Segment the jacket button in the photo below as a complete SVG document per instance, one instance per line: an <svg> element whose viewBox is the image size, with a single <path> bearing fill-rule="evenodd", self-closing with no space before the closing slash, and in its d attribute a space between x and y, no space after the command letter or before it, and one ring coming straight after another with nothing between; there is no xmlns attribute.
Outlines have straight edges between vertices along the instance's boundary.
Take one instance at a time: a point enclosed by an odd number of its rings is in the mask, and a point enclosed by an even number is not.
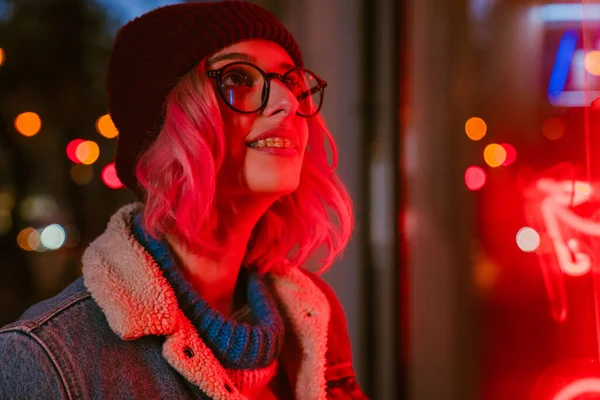
<svg viewBox="0 0 600 400"><path fill-rule="evenodd" d="M224 387L230 394L231 392L232 394L233 390L229 384L225 383L224 386Z"/></svg>
<svg viewBox="0 0 600 400"><path fill-rule="evenodd" d="M192 358L194 356L194 352L193 351L190 347L186 347L183 351L187 358Z"/></svg>

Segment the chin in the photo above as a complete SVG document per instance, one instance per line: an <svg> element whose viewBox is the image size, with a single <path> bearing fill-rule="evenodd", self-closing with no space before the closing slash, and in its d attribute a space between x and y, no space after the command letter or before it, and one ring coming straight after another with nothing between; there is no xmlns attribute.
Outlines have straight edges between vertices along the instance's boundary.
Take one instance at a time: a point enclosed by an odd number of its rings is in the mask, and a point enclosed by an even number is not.
<svg viewBox="0 0 600 400"><path fill-rule="evenodd" d="M247 165L255 168L245 168L244 173L245 186L252 193L271 194L275 196L281 196L291 193L297 189L300 181L301 165L300 163L289 164L284 163L277 165Z"/></svg>
<svg viewBox="0 0 600 400"><path fill-rule="evenodd" d="M253 193L267 194L267 195L271 194L275 196L281 196L289 194L295 191L298 186L298 182L267 182L263 180L257 182L248 182L248 189Z"/></svg>

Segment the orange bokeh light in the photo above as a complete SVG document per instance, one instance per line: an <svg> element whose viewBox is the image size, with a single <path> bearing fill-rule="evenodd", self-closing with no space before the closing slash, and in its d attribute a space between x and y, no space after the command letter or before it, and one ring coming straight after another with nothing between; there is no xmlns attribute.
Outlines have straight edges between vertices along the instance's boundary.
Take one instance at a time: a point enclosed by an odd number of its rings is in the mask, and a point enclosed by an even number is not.
<svg viewBox="0 0 600 400"><path fill-rule="evenodd" d="M596 76L600 76L600 51L594 50L585 54L584 62L585 68L589 73Z"/></svg>
<svg viewBox="0 0 600 400"><path fill-rule="evenodd" d="M96 129L99 134L107 138L111 139L116 137L119 133L112 120L109 114L105 114L97 119L96 124Z"/></svg>
<svg viewBox="0 0 600 400"><path fill-rule="evenodd" d="M486 135L487 131L487 125L484 120L478 117L473 117L468 119L465 125L465 131L467 135L471 140L476 141L480 140Z"/></svg>
<svg viewBox="0 0 600 400"><path fill-rule="evenodd" d="M29 137L36 135L40 131L41 127L41 119L36 113L32 112L25 112L20 114L15 118L14 125L17 131L24 136Z"/></svg>
<svg viewBox="0 0 600 400"><path fill-rule="evenodd" d="M98 144L92 141L85 141L77 145L75 152L76 157L79 161L81 163L85 165L90 165L97 161L99 157L100 152Z"/></svg>
<svg viewBox="0 0 600 400"><path fill-rule="evenodd" d="M492 143L486 146L484 150L484 159L487 164L491 167L498 167L502 165L506 161L507 157L507 152L505 148L501 145Z"/></svg>
<svg viewBox="0 0 600 400"><path fill-rule="evenodd" d="M85 185L91 182L93 178L93 169L90 165L74 164L71 166L70 173L71 177L74 182L79 185Z"/></svg>
<svg viewBox="0 0 600 400"><path fill-rule="evenodd" d="M36 249L31 246L33 241L31 237L37 235L37 231L33 228L29 227L20 231L20 232L17 236L17 243L20 248L26 251L33 251Z"/></svg>

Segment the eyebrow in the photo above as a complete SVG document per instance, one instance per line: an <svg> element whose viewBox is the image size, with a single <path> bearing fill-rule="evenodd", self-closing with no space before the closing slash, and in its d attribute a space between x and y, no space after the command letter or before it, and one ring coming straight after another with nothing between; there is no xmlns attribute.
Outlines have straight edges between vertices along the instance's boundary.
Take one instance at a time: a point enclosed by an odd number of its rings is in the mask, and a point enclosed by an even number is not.
<svg viewBox="0 0 600 400"><path fill-rule="evenodd" d="M227 60L234 61L242 61L256 64L257 59L249 54L236 52L238 53L225 53L214 57L207 61L207 67L210 68L215 64L221 61ZM285 69L292 69L296 67L288 62L284 62L279 65L280 68Z"/></svg>
<svg viewBox="0 0 600 400"><path fill-rule="evenodd" d="M254 63L256 62L256 58L249 55L245 53L226 53L216 56L209 60L206 65L211 66L218 62L226 60L237 61L242 61Z"/></svg>

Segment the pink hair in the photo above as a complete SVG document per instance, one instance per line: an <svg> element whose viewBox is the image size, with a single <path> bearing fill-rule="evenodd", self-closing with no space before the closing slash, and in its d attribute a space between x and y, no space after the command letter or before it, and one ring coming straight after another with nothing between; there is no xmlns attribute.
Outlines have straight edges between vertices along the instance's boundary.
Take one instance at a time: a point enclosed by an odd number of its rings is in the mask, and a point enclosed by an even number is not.
<svg viewBox="0 0 600 400"><path fill-rule="evenodd" d="M167 234L176 234L189 249L201 249L206 253L217 254L223 251L218 242L218 202L216 190L216 177L225 155L225 141L221 116L215 95L202 64L182 78L167 99L163 128L152 146L141 155L136 168L136 176L146 194L144 217L148 229L153 236L160 238ZM337 147L321 116L308 117L309 137L298 188L273 204L261 218L253 230L243 264L256 266L263 272L302 265L315 250L323 246L327 247L328 253L320 262L320 272L327 269L348 243L353 227L352 202L344 186L335 173L337 165ZM332 162L328 163L325 139L329 145Z"/></svg>

